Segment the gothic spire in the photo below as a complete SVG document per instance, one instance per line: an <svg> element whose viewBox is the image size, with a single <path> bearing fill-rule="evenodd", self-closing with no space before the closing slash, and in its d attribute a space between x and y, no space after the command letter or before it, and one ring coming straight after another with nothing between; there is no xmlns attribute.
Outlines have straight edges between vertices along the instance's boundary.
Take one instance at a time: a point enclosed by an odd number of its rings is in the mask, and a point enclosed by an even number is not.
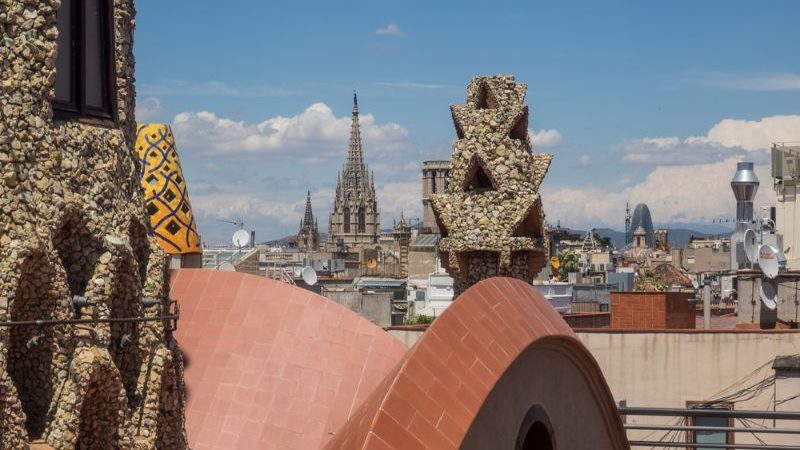
<svg viewBox="0 0 800 450"><path fill-rule="evenodd" d="M356 178L352 181L359 181L358 179L364 170L363 155L360 132L358 104L357 101L357 95L354 90L352 120L349 144L348 156L345 171L345 179L349 179Z"/></svg>
<svg viewBox="0 0 800 450"><path fill-rule="evenodd" d="M312 226L314 222L312 208L311 204L310 191L307 191L307 199L305 208L305 212L303 221L306 226Z"/></svg>

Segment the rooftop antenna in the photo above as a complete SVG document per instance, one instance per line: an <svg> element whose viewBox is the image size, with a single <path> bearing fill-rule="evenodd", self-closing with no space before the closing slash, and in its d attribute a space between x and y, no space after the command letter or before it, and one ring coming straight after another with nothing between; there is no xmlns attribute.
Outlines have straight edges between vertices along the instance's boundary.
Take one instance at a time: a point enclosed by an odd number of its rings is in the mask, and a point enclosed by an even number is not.
<svg viewBox="0 0 800 450"><path fill-rule="evenodd" d="M318 276L315 270L311 266L307 266L302 269L301 275L304 282L309 286L314 286L318 281Z"/></svg>
<svg viewBox="0 0 800 450"><path fill-rule="evenodd" d="M238 247L239 254L241 253L241 249L249 244L250 240L250 233L244 229L240 229L233 233L232 240L234 246Z"/></svg>

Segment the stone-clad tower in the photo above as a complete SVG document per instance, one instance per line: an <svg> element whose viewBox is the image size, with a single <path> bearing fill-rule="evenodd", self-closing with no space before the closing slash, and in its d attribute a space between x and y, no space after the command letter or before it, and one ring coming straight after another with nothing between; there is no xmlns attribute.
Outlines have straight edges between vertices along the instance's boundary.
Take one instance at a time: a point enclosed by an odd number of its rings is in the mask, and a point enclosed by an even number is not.
<svg viewBox="0 0 800 450"><path fill-rule="evenodd" d="M146 449L186 449L184 426L183 358L172 333L175 315L169 299L168 259L153 238L138 176L140 168L133 151L136 136L133 37L135 10L133 0L90 2L48 0L0 2L0 61L0 302L0 449L24 449L33 440L43 440L57 450L93 448Z"/></svg>
<svg viewBox="0 0 800 450"><path fill-rule="evenodd" d="M313 216L310 194L308 190L304 216L301 220L299 232L296 241L298 247L307 251L317 251L319 248L319 236L317 223Z"/></svg>
<svg viewBox="0 0 800 450"><path fill-rule="evenodd" d="M360 133L358 104L355 93L347 161L338 179L333 207L330 213L329 232L327 246L329 250L334 251L350 248L371 246L377 244L380 233L380 217L374 185L374 181L363 161L363 153Z"/></svg>
<svg viewBox="0 0 800 450"><path fill-rule="evenodd" d="M452 105L451 110L458 139L453 147L452 166L447 193L432 196L432 205L443 239L438 243L442 261L447 271L455 280L456 295L480 280L494 276L510 276L530 282L546 262L544 216L538 191L553 155L531 153L532 145L528 132L528 107L523 103L527 85L516 83L512 75L500 75L488 77L474 77L467 88L467 102L462 105Z"/></svg>

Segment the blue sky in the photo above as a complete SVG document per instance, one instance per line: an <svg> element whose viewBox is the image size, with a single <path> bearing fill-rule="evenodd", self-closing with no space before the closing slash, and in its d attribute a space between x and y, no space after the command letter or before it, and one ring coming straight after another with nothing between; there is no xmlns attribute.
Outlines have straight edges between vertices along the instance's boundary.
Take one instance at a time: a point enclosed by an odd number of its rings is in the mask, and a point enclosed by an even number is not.
<svg viewBox="0 0 800 450"><path fill-rule="evenodd" d="M536 149L556 155L541 192L549 221L577 227L604 226L621 229L625 201L649 203L656 223L701 223L732 216L733 200L727 185L737 159L755 160L762 176L761 203L772 202L766 151L772 141L800 141L800 65L795 44L800 41L800 1L576 2L235 2L236 7L220 7L219 2L138 0L135 43L139 121L172 122L200 229L208 243L224 242L233 230L216 219L239 216L264 239L296 233L307 189L311 191L321 228L325 229L337 171L344 161L352 91L357 89L366 129L364 143L367 162L374 168L385 225L402 211L420 217L420 162L448 157L454 136L448 105L465 101L465 86L474 74L512 73L529 87L527 101L532 109L531 132L536 133Z"/></svg>

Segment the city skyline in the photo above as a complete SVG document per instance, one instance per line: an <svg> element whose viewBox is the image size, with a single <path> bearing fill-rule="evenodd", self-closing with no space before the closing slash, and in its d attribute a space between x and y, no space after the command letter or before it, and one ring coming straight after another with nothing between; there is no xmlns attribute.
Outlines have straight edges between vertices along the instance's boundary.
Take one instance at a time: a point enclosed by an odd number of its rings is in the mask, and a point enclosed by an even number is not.
<svg viewBox="0 0 800 450"><path fill-rule="evenodd" d="M514 72L519 82L528 83L534 151L555 154L551 170L541 189L547 221L577 228L604 227L622 230L625 202L649 204L656 223L705 223L733 216L734 201L728 185L738 159L754 160L762 185L756 203L774 203L768 168L768 144L774 140L800 140L800 116L795 105L800 95L800 64L792 60L792 43L800 33L789 25L799 7L791 2L773 2L767 7L741 2L674 3L667 6L619 2L608 5L572 3L570 8L544 4L509 4L503 14L468 5L319 5L312 8L254 3L243 9L220 10L208 2L164 4L141 0L134 49L137 59L138 120L172 123L199 227L207 243L227 242L233 228L217 220L241 216L260 240L295 234L304 210L306 189L311 191L316 217L326 217L332 205L336 174L346 158L351 91L359 91L365 159L373 170L384 229L405 209L407 217L421 217L421 161L448 158L455 137L448 107L459 100L472 75ZM203 55L214 53L216 63L209 67ZM213 33L191 32L198 27L217 30ZM183 21L171 22L180 11Z"/></svg>

